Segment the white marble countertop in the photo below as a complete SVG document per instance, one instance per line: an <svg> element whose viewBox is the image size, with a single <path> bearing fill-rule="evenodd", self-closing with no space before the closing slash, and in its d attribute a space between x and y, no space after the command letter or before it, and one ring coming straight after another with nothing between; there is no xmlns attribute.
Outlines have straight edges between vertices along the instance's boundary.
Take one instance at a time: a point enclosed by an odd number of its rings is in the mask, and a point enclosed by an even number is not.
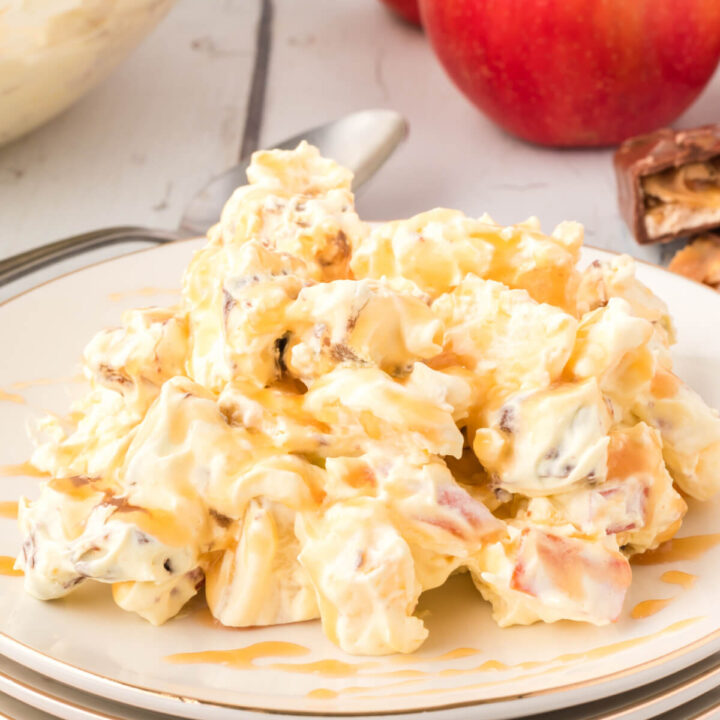
<svg viewBox="0 0 720 720"><path fill-rule="evenodd" d="M632 249L637 256L653 258L653 252L634 247L618 215L610 151L558 151L531 146L504 134L468 103L445 76L421 32L393 18L376 0L180 0L161 25L105 83L47 126L0 150L0 257L59 238L106 225L135 224L174 228L188 199L209 177L235 162L243 145L270 143L351 111L371 107L390 107L408 116L411 136L362 194L357 204L367 220L402 216L436 205L454 206L474 215L487 211L503 224L537 215L548 230L562 219L577 219L586 226L587 243L611 249ZM677 123L679 127L719 120L720 72L699 100ZM257 50L269 52L264 102L248 102ZM258 26L263 9L269 16L269 45L257 48ZM248 115L260 125L246 128Z"/></svg>

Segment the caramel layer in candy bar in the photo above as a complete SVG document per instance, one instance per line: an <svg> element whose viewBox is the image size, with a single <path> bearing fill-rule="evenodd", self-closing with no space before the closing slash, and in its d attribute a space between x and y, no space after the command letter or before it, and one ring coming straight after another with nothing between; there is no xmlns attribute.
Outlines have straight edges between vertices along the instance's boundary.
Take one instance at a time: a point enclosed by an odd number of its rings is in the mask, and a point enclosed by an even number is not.
<svg viewBox="0 0 720 720"><path fill-rule="evenodd" d="M663 242L709 230L720 228L720 124L679 131L664 129L625 141L616 152L614 160L618 189L618 197L621 213L636 239L641 244Z"/></svg>

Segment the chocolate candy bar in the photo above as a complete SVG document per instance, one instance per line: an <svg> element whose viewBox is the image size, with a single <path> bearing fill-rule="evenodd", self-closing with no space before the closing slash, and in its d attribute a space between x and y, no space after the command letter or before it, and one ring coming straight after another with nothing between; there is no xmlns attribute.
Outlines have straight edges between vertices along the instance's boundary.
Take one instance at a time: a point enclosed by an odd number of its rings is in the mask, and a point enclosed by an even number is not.
<svg viewBox="0 0 720 720"><path fill-rule="evenodd" d="M665 129L626 140L615 154L614 161L618 190L618 199L621 213L637 241L642 244L664 242L720 227L720 123L688 130L676 131Z"/></svg>

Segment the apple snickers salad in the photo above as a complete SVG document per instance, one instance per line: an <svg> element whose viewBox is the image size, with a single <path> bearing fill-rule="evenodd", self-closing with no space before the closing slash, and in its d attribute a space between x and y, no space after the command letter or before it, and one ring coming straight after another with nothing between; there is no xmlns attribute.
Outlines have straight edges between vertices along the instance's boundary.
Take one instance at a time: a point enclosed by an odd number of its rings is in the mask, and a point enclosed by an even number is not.
<svg viewBox="0 0 720 720"><path fill-rule="evenodd" d="M636 278L633 261L625 255L579 268L583 228L566 221L546 235L534 218L505 228L487 216L471 218L456 210L434 209L411 218L370 225L355 214L350 172L303 142L294 150L255 153L246 185L236 190L185 271L179 305L127 311L120 327L100 331L84 349L84 371L91 389L66 418L46 417L32 463L50 475L37 499L20 501L21 554L17 561L29 594L47 601L68 595L83 583L109 583L116 605L157 625L170 621L194 595L202 592L215 619L232 628L321 619L323 633L346 652L361 655L411 653L422 645L429 632L416 610L420 596L457 573L467 573L500 626L571 620L603 626L619 618L632 576L631 559L677 534L687 509L685 496L706 500L720 490L720 417L673 372L674 329L665 303Z"/></svg>

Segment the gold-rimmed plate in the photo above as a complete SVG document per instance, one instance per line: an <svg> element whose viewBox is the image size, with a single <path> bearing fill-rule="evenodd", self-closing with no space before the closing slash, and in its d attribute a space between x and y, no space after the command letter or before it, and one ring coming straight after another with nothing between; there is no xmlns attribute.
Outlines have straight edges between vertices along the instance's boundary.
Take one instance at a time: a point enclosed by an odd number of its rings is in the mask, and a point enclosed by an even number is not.
<svg viewBox="0 0 720 720"><path fill-rule="evenodd" d="M720 656L714 655L671 676L620 695L539 715L525 716L524 720L645 720L672 711L672 720L693 719L698 711L720 706ZM16 702L23 702L27 711L27 706L66 720L169 720L169 716L114 702L57 682L0 656L0 719L8 698L12 699L13 710L17 710ZM28 720L26 714L16 712L11 716L19 720Z"/></svg>
<svg viewBox="0 0 720 720"><path fill-rule="evenodd" d="M413 657L351 658L326 641L317 622L249 630L230 630L213 625L199 602L159 629L114 607L104 586L81 587L65 600L43 604L23 594L21 578L0 576L0 651L21 664L83 690L134 705L181 716L212 719L238 718L238 710L319 715L386 715L436 710L438 718L465 717L471 705L474 717L507 718L542 712L629 690L679 670L720 649L720 575L714 569L720 560L720 546L709 536L707 552L682 562L637 566L624 614L616 625L604 628L565 623L500 630L466 576L453 577L446 587L423 595L420 608L431 635L426 645ZM44 285L0 306L0 337L4 338L0 380L0 428L1 502L36 494L38 481L14 467L30 456L25 424L46 409L65 412L70 396L82 388L73 379L82 347L98 328L116 324L125 307L171 302L181 274L198 242L175 244L96 265ZM669 304L678 326L677 371L713 405L720 406L720 334L707 331L720 319L720 295L652 266L640 265L638 274ZM681 534L706 537L720 532L719 503L693 504ZM18 552L19 536L12 520L0 520L0 553L11 558ZM671 600L660 612L641 619L631 618L632 607L651 598ZM660 579L670 569L698 576L689 590ZM212 656L196 656L197 664L170 663L168 655L220 651ZM608 256L601 251L585 250L584 262ZM247 663L247 652L225 652L252 647L257 658ZM284 652L262 643L282 641Z"/></svg>

